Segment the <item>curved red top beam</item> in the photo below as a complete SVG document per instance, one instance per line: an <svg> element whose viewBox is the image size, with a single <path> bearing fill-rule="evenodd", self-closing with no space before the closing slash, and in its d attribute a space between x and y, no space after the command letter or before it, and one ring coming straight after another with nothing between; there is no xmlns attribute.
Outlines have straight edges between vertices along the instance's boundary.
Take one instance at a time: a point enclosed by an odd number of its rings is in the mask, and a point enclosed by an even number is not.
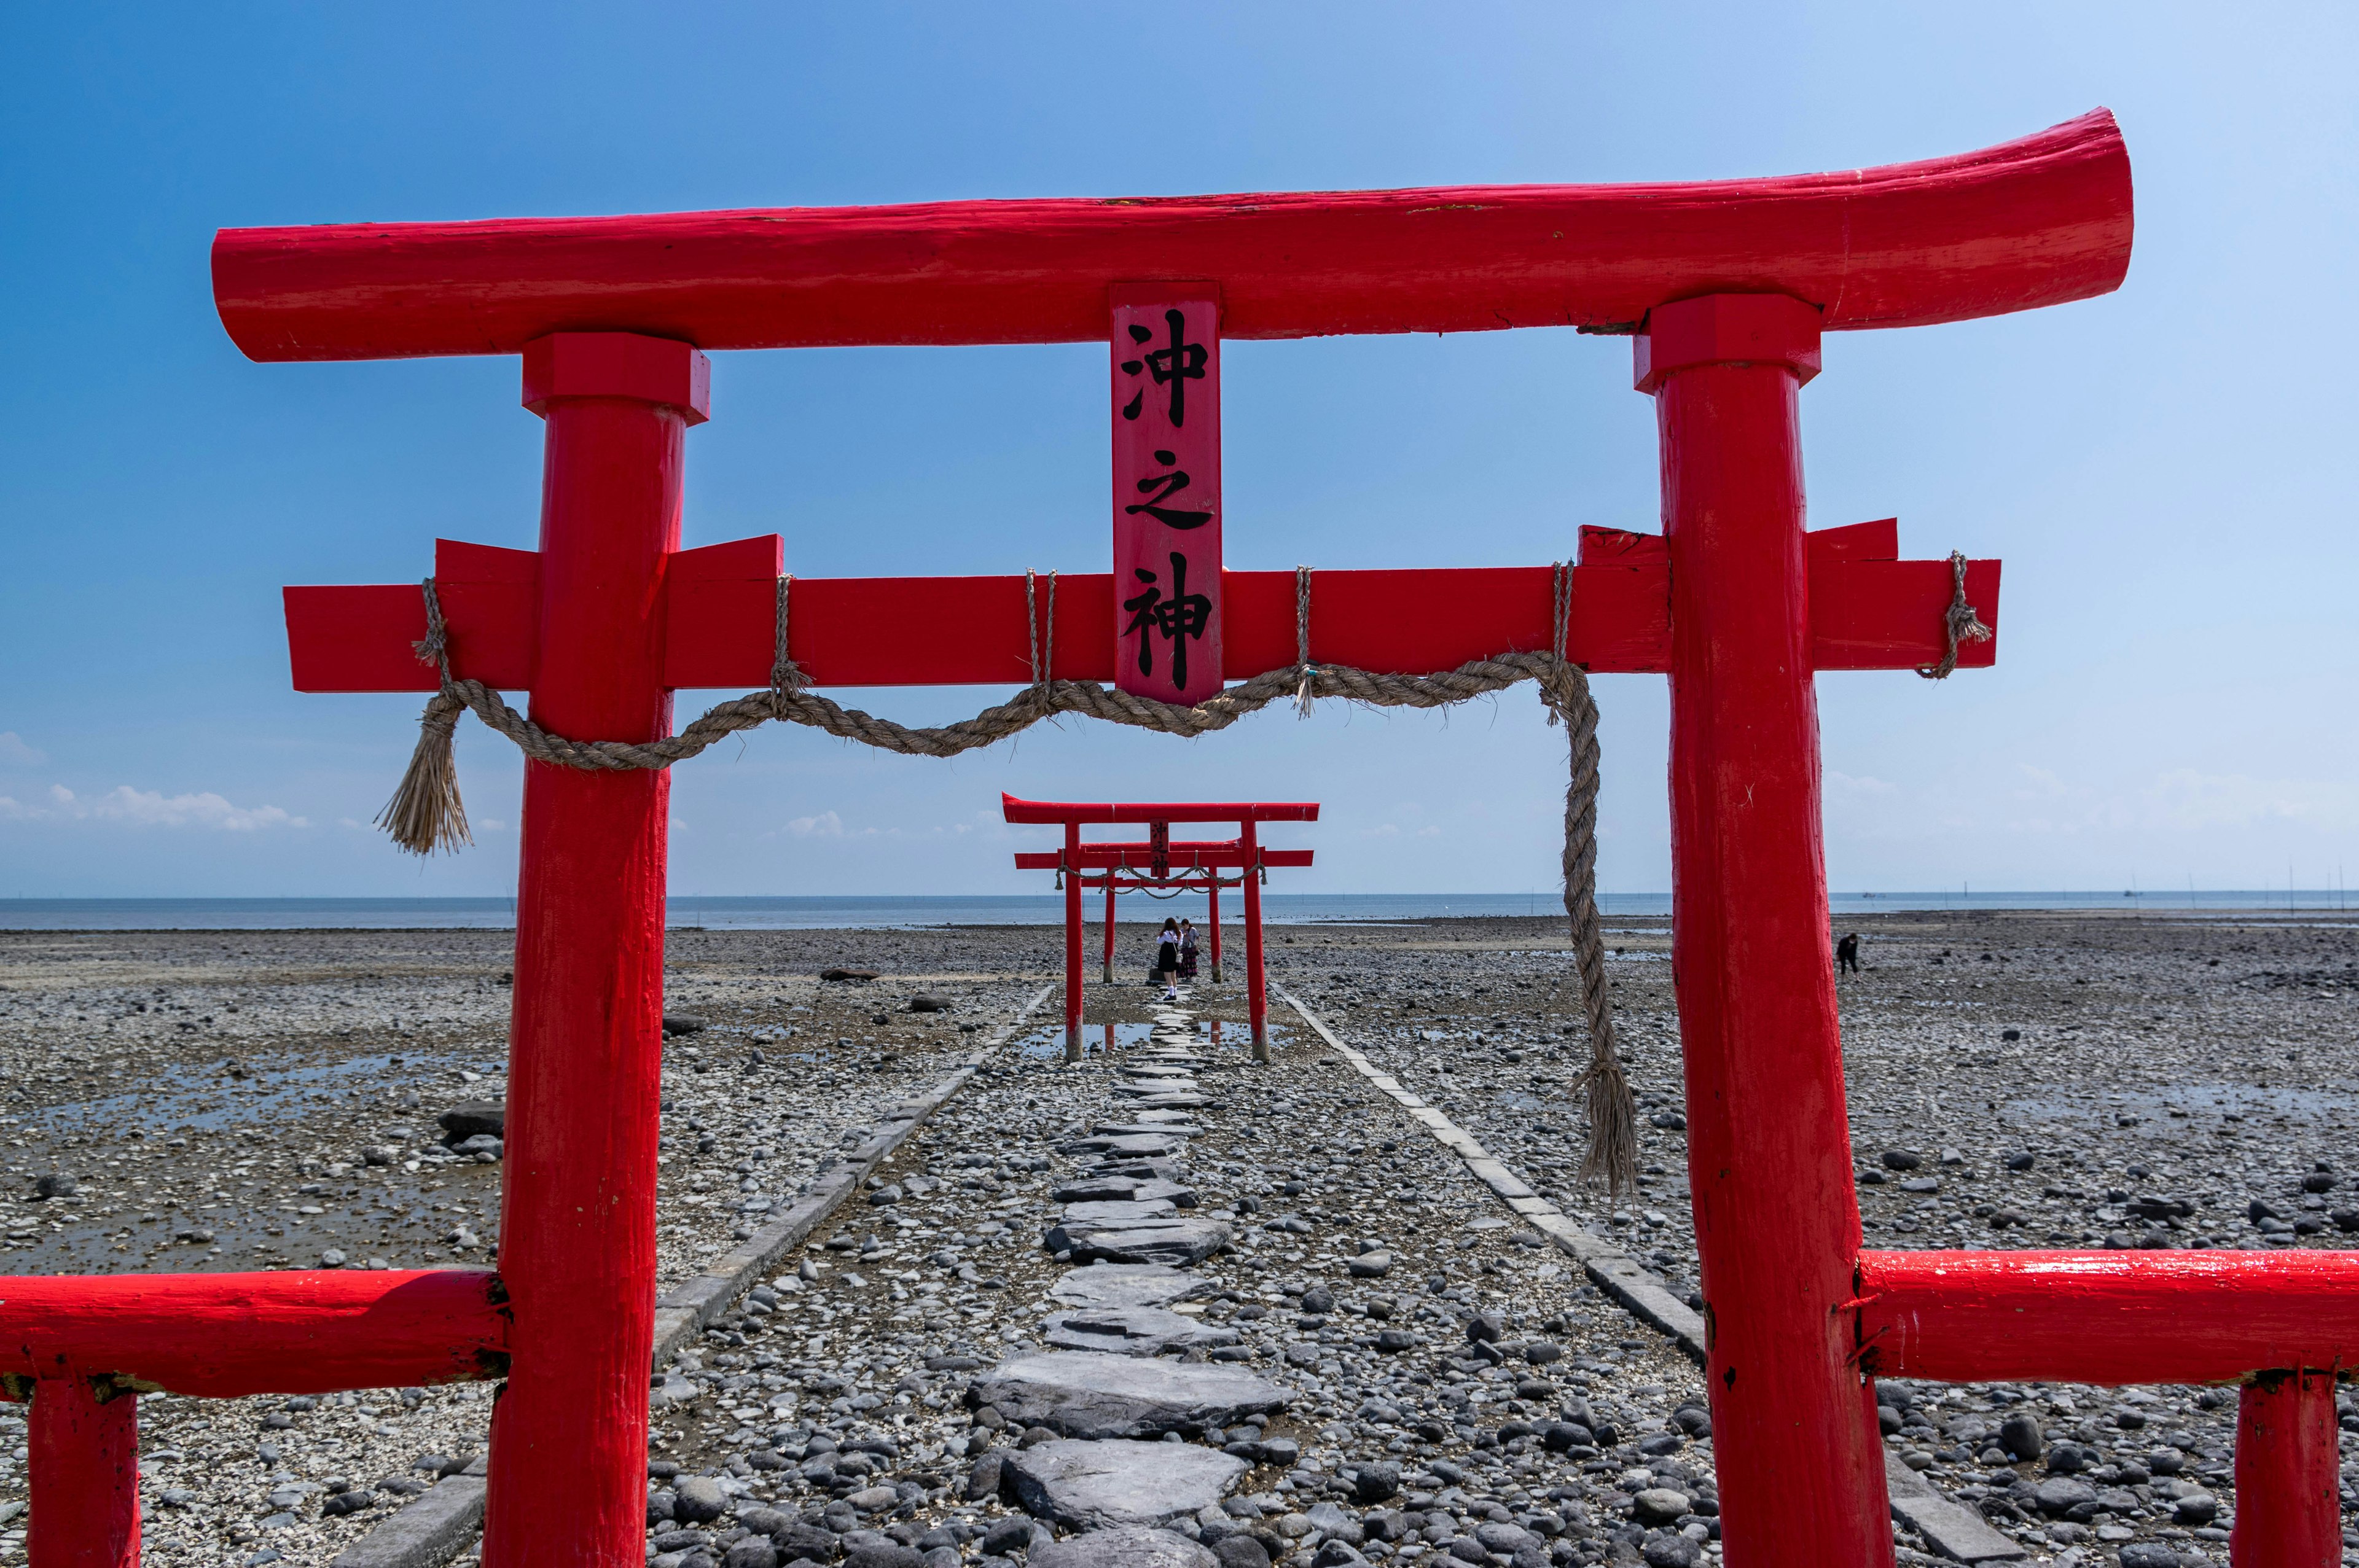
<svg viewBox="0 0 2359 1568"><path fill-rule="evenodd" d="M2114 120L2104 110L1975 154L1860 170L1746 180L1603 186L1523 186L1103 200L1033 200L440 223L371 223L220 231L212 255L217 306L231 338L255 361L312 361L506 353L554 330L625 330L685 340L707 350L869 345L946 345L1100 341L1108 330L1107 285L1119 280L1213 280L1221 288L1224 337L1252 339L1558 326L1628 332L1658 303L1714 291L1787 292L1822 308L1830 330L1921 325L2023 310L2111 292L2125 275L2134 231L2131 168Z"/></svg>
<svg viewBox="0 0 2359 1568"><path fill-rule="evenodd" d="M1025 801L1002 793L1004 819L1011 824L1085 823L1113 824L1291 821L1317 821L1320 810L1319 803L1055 803Z"/></svg>

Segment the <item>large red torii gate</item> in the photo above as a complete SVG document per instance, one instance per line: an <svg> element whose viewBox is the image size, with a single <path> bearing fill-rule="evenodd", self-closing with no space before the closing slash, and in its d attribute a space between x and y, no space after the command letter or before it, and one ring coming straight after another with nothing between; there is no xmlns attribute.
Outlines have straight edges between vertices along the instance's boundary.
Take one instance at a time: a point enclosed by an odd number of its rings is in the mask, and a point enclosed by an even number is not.
<svg viewBox="0 0 2359 1568"><path fill-rule="evenodd" d="M1551 646L1581 667L1671 676L1675 946L1726 1561L1734 1568L1891 1563L1871 1374L2244 1379L2234 1560L2248 1568L2321 1568L2340 1557L2332 1375L2359 1357L2359 1273L2350 1254L1878 1254L1861 1251L1829 960L1812 673L1990 663L1993 643L1957 644L1953 608L1996 624L1996 563L1900 562L1891 524L1804 534L1798 391L1820 370L1821 332L1963 320L2103 295L2125 276L2134 220L2126 150L2103 111L1999 148L1891 168L1752 181L1047 201L224 231L213 248L215 297L232 339L258 362L518 353L527 406L547 422L539 549L440 545L436 563L457 675L529 693L538 724L571 740L645 744L669 730L671 689L774 680L779 611L790 602L792 664L829 686L1097 679L1193 703L1231 677L1321 664L1405 674ZM380 1301L314 1275L5 1282L0 1342L23 1347L8 1386L32 1397L32 1562L125 1564L136 1558L134 1385L219 1394L486 1374L508 1359L494 1424L484 1559L491 1568L642 1563L668 776L633 763L594 772L534 759L526 773L500 1278L397 1281ZM1315 603L1284 573L1229 572L1220 553L1219 341L1228 339L1522 327L1632 335L1638 388L1656 398L1663 486L1661 536L1586 533L1563 600L1551 568L1321 573ZM684 431L709 415L704 350L1093 341L1109 343L1117 579L1068 578L1042 628L1021 577L781 583L777 538L679 550ZM303 690L437 690L409 646L429 630L420 593L404 586L288 591L295 684ZM387 1357L229 1357L203 1376L158 1361L158 1299L223 1346L382 1339ZM955 621L956 641L880 634L906 617Z"/></svg>
<svg viewBox="0 0 2359 1568"><path fill-rule="evenodd" d="M1309 868L1313 851L1266 849L1258 840L1260 823L1318 821L1318 803L1054 803L1024 801L1002 793L1004 819L1012 824L1062 826L1065 841L1057 851L1016 851L1017 870L1057 870L1064 886L1065 1031L1068 1060L1082 1058L1083 920L1081 896L1087 872L1097 871L1107 896L1105 943L1107 981L1111 981L1114 900L1118 879L1128 877L1139 886L1168 886L1191 873L1215 873L1190 883L1208 886L1212 897L1214 961L1217 966L1217 872L1232 869L1242 872L1250 1028L1256 1059L1268 1060L1260 888L1266 868ZM1169 830L1174 824L1237 824L1237 838L1224 840L1173 841ZM1149 838L1134 842L1083 841L1080 829L1085 824L1147 827Z"/></svg>

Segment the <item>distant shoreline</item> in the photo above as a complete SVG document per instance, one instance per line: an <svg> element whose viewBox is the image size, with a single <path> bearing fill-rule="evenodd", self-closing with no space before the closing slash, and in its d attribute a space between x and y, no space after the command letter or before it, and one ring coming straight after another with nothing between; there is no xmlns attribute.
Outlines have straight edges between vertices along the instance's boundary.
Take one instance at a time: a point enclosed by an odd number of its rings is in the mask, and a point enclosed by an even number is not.
<svg viewBox="0 0 2359 1568"><path fill-rule="evenodd" d="M509 898L0 899L0 931L441 930L513 928L515 902ZM669 904L669 925L675 929L923 929L1046 925L1061 923L1063 900L1055 894L1018 895L732 897L675 896ZM2016 912L2184 918L2206 914L2339 917L2359 913L2342 889L2197 892L1890 892L1834 893L1830 913L1838 917L1914 913ZM1341 925L1466 919L1549 918L1560 915L1555 892L1433 894L1326 894L1266 893L1265 916L1272 925ZM1165 900L1126 896L1117 916L1125 924L1180 914L1201 922L1207 914L1201 894ZM1669 914L1669 893L1602 894L1599 908L1606 919L1659 919ZM1103 899L1093 893L1084 903L1091 924L1102 915ZM1223 901L1224 924L1240 917L1234 893Z"/></svg>

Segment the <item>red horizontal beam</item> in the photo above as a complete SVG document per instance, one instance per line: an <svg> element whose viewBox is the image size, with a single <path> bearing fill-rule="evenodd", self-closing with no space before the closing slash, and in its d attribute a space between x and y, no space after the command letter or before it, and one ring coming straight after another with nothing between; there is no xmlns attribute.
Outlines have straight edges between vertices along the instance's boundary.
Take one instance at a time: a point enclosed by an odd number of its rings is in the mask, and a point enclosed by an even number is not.
<svg viewBox="0 0 2359 1568"><path fill-rule="evenodd" d="M1858 1258L1858 1331L1862 1368L1875 1374L1952 1381L2041 1380L2120 1385L2223 1382L2264 1370L2359 1365L2359 1251L2109 1250L2094 1252L1863 1252Z"/></svg>
<svg viewBox="0 0 2359 1568"><path fill-rule="evenodd" d="M1976 153L1874 168L1759 179L1607 186L1517 186L1107 200L1006 200L435 223L366 223L220 231L212 252L215 300L229 336L255 361L340 360L518 352L527 341L558 330L632 330L721 349L1103 341L1112 283L1167 278L1217 285L1225 338L1261 339L1558 326L1632 331L1654 305L1706 292L1781 291L1823 308L1829 329L1908 326L1994 315L2100 295L2119 286L2131 254L2133 203L2129 160L2112 115L2101 110L2033 135Z"/></svg>
<svg viewBox="0 0 2359 1568"><path fill-rule="evenodd" d="M444 1383L506 1377L510 1321L496 1276L473 1271L327 1271L0 1278L0 1377L32 1378L68 1372L122 1376L178 1393L207 1397L316 1393L358 1389Z"/></svg>
<svg viewBox="0 0 2359 1568"><path fill-rule="evenodd" d="M1050 871L1076 865L1086 871L1107 870L1144 871L1153 857L1143 849L1136 849L1126 855L1085 845L1077 860L1069 860L1061 851L1016 851L1013 861L1017 870ZM1249 863L1242 852L1234 849L1186 852L1175 845L1166 863L1179 870L1239 869ZM1273 869L1302 869L1312 865L1314 850L1262 849L1256 863Z"/></svg>
<svg viewBox="0 0 2359 1568"><path fill-rule="evenodd" d="M1085 890L1103 890L1111 882L1116 891L1203 891L1217 886L1225 887L1240 885L1238 878L1195 877L1163 879L1084 876L1079 879L1079 885Z"/></svg>
<svg viewBox="0 0 2359 1568"><path fill-rule="evenodd" d="M1025 579L1008 577L797 579L790 584L790 652L817 686L1021 685L1032 679ZM1314 572L1309 636L1313 661L1386 673L1430 674L1503 653L1551 647L1554 568L1532 567ZM1810 534L1813 655L1820 669L1901 668L1937 662L1951 589L1947 562L1875 558L1888 522ZM677 688L754 689L768 683L775 652L777 535L675 554L668 569L667 680ZM432 691L438 676L411 648L426 633L422 597L415 584L288 588L284 592L294 687L305 691ZM1568 620L1566 656L1594 673L1659 673L1668 666L1669 566L1658 536L1584 528ZM436 575L457 673L507 691L529 689L536 675L538 589L534 554L439 541ZM1295 575L1284 572L1224 572L1227 678L1236 680L1294 665L1297 655ZM1044 581L1035 599L1052 626L1050 667L1055 678L1110 682L1114 678L1114 589L1110 574L1060 576L1051 618ZM1970 562L1967 593L1985 625L1998 624L1999 562ZM1996 659L1995 640L1962 644L1961 666L1985 667ZM955 628L937 637L880 634L894 625Z"/></svg>
<svg viewBox="0 0 2359 1568"><path fill-rule="evenodd" d="M1004 819L1010 824L1140 824L1269 821L1316 821L1320 817L1318 802L1284 803L1058 803L1023 800L1002 792ZM1134 848L1144 844L1110 847Z"/></svg>

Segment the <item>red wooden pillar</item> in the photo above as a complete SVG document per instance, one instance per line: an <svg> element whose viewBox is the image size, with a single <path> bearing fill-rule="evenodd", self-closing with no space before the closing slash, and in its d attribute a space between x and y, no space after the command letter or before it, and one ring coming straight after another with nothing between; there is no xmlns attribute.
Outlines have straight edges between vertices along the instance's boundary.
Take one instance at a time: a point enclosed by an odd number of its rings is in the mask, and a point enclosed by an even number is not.
<svg viewBox="0 0 2359 1568"><path fill-rule="evenodd" d="M1216 868L1208 884L1208 909L1209 951L1212 981L1216 984L1222 982L1221 943L1219 915L1219 901L1220 880Z"/></svg>
<svg viewBox="0 0 2359 1568"><path fill-rule="evenodd" d="M1257 824L1250 820L1243 823L1240 840L1245 864L1242 880L1246 950L1248 1004L1254 1059L1266 1063L1271 1058L1267 1041Z"/></svg>
<svg viewBox="0 0 2359 1568"><path fill-rule="evenodd" d="M644 1562L648 1365L652 1328L669 773L661 771L584 772L528 761L525 778L500 1267L511 1298L516 1351L509 1382L495 1411L484 1557L488 1568L634 1568ZM536 721L569 738L643 741L669 732L671 699L663 686L663 568L679 537L684 430L707 417L706 362L690 344L625 333L560 333L531 342L524 353L524 404L546 419L538 671L530 706Z"/></svg>
<svg viewBox="0 0 2359 1568"><path fill-rule="evenodd" d="M1103 983L1112 987L1114 979L1114 966L1115 945L1116 882L1111 872L1105 881L1105 912L1103 947Z"/></svg>
<svg viewBox="0 0 2359 1568"><path fill-rule="evenodd" d="M1066 1054L1068 1062L1082 1062L1084 1054L1082 1033L1082 1003L1083 931L1079 823L1065 824L1065 898L1066 976L1065 1013Z"/></svg>
<svg viewBox="0 0 2359 1568"><path fill-rule="evenodd" d="M2267 1373L2242 1388L2235 1455L2235 1513L2230 1547L2232 1568L2336 1568L2343 1560L2339 1502L2339 1433L2335 1407L2335 1379L2330 1372Z"/></svg>
<svg viewBox="0 0 2359 1568"><path fill-rule="evenodd" d="M1846 1302L1861 1234L1851 1168L1821 838L1820 766L1804 555L1798 388L1819 368L1819 312L1784 295L1718 295L1657 308L1636 343L1636 386L1657 396L1664 529L1672 563L1671 787L1677 994L1685 1055L1693 1206L1707 1307L1708 1379L1729 1568L1882 1568L1895 1558L1870 1386L1847 1363Z"/></svg>
<svg viewBox="0 0 2359 1568"><path fill-rule="evenodd" d="M70 1374L36 1380L28 1415L29 1516L27 1558L31 1568L137 1568L140 1555L136 1396L125 1390L102 1400L88 1378Z"/></svg>

